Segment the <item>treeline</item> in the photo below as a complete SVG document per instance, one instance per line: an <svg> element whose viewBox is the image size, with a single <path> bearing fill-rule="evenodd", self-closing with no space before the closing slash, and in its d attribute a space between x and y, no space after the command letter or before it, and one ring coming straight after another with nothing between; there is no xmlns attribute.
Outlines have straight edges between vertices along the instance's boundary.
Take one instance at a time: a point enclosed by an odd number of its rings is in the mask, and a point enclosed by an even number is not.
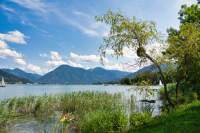
<svg viewBox="0 0 200 133"><path fill-rule="evenodd" d="M134 77L130 78L131 77L126 77L120 80L120 84L125 85L142 85L140 84L144 81L146 82L150 85L158 85L160 81L161 77L160 79L160 76L158 72L145 72L138 74ZM174 74L166 74L166 79L167 83L171 83L175 82L175 78L172 75Z"/></svg>

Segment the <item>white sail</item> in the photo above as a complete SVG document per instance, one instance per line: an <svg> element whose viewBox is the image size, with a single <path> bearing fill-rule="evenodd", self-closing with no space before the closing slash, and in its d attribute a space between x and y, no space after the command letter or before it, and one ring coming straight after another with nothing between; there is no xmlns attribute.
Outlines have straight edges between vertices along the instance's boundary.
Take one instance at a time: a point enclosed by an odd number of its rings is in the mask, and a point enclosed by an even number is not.
<svg viewBox="0 0 200 133"><path fill-rule="evenodd" d="M5 86L5 82L3 76L2 79L2 85Z"/></svg>
<svg viewBox="0 0 200 133"><path fill-rule="evenodd" d="M161 79L159 82L159 86L163 86L162 81L161 83Z"/></svg>
<svg viewBox="0 0 200 133"><path fill-rule="evenodd" d="M2 80L0 84L0 87L5 87L6 85L3 77L2 76Z"/></svg>

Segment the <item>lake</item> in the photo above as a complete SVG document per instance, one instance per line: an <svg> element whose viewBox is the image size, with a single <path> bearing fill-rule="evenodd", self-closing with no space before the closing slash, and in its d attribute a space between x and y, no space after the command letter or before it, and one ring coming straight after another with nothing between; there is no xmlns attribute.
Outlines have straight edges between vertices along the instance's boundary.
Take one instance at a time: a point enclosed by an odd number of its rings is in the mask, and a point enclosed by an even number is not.
<svg viewBox="0 0 200 133"><path fill-rule="evenodd" d="M139 101L146 98L144 98L144 93L141 93L141 92L138 86L134 86L114 85L50 85L30 84L25 85L21 84L16 84L18 85L8 85L5 87L0 88L0 100L16 97L28 96L35 95L33 96L46 95L62 94L65 93L90 91L93 92L105 92L113 94L116 93L121 93L124 101L129 101L133 96L137 108L136 108L139 113L141 111L143 106L146 104ZM28 132L26 133L32 132L39 131L39 129L46 128L46 122L42 127L40 123L39 125L36 120L24 120L26 121L19 122L19 121L11 126L10 129L13 129L9 132L13 133L17 133ZM161 102L159 99L159 91L160 86L150 86L150 89L154 89L154 96L149 97L149 99L157 100L156 101L156 103L152 103L153 109L154 107L153 114L154 115L159 115L160 111ZM32 130L34 131L29 131Z"/></svg>
<svg viewBox="0 0 200 133"><path fill-rule="evenodd" d="M116 85L50 85L32 84L9 84L5 87L0 88L0 100L6 99L8 98L25 96L36 95L50 95L62 93L66 93L84 91L90 91L105 92L113 94L114 93L122 93L126 95L126 96L133 95L134 95L140 99L141 98L136 89L138 88L138 86L134 86ZM154 89L158 89L161 87L159 86L150 86Z"/></svg>
<svg viewBox="0 0 200 133"><path fill-rule="evenodd" d="M9 84L5 87L0 88L0 100L6 99L9 98L26 96L30 96L49 95L60 94L65 93L90 91L93 92L105 92L113 94L116 93L120 93L123 95L124 99L128 100L132 96L134 97L136 102L140 105L140 100L144 99L144 95L137 89L140 87L136 86L116 85L56 85L38 84ZM154 113L157 114L159 113L159 109L160 103L159 98L158 91L154 91L154 93L155 95L150 97L150 99L152 99L157 100L155 104L156 105L155 109L156 108ZM161 87L159 86L150 86L150 89L154 89L157 90Z"/></svg>

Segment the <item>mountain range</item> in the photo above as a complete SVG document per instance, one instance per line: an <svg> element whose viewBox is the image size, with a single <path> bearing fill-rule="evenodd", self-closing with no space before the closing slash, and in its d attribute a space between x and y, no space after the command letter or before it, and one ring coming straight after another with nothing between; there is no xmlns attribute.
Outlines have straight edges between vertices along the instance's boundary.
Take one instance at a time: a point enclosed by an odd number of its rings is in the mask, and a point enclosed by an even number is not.
<svg viewBox="0 0 200 133"><path fill-rule="evenodd" d="M118 81L124 77L133 78L139 74L145 72L155 72L158 70L152 65L151 65L144 67L133 73L115 70L109 70L99 67L98 67L91 69L85 69L77 67L73 67L68 65L62 65L44 75L41 75L33 73L29 73L17 68L15 69L0 69L0 77L4 77L5 81L9 83L30 83L51 84L89 84L104 83L108 83ZM164 69L168 66L165 65L161 65L161 68Z"/></svg>
<svg viewBox="0 0 200 133"><path fill-rule="evenodd" d="M37 81L41 76L41 75L33 73L29 73L17 68L13 69L0 69L3 71L13 75L16 77L17 77L21 78L26 79L32 82L37 82Z"/></svg>
<svg viewBox="0 0 200 133"><path fill-rule="evenodd" d="M0 78L3 77L6 82L7 83L11 84L16 83L24 83L22 84L29 83L33 83L31 81L25 78L19 77L5 71L1 70L0 71Z"/></svg>
<svg viewBox="0 0 200 133"><path fill-rule="evenodd" d="M1 70L0 77L4 77L5 81L9 84L12 80L12 83L16 83L20 82L23 83L33 83L52 84L85 84L102 83L119 80L124 77L130 74L129 72L125 72L116 70L107 70L103 68L99 67L97 67L93 69L86 69L75 67L74 67L67 65L62 65L42 76L37 74L31 73L29 73L17 68L15 69L0 69Z"/></svg>
<svg viewBox="0 0 200 133"><path fill-rule="evenodd" d="M153 65L148 65L150 66L146 66L142 68L137 71L126 76L126 77L130 78L134 78L135 77L139 74L146 72L156 72L159 70ZM164 70L169 66L166 64L161 64L160 66L162 70Z"/></svg>
<svg viewBox="0 0 200 133"><path fill-rule="evenodd" d="M38 81L38 83L53 84L86 84L99 83L110 82L108 81L118 80L130 74L129 72L124 72L116 70L107 70L99 67L92 69L86 69L75 67L74 67L67 65L62 65L50 72L41 77Z"/></svg>

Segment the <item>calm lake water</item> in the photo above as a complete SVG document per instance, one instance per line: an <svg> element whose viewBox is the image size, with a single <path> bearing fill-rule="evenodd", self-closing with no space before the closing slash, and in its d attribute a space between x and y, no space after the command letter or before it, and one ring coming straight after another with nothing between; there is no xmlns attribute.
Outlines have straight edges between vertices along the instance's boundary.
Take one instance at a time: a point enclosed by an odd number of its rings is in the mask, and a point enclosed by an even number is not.
<svg viewBox="0 0 200 133"><path fill-rule="evenodd" d="M31 84L25 84L27 85L19 84L12 85L14 84L10 85L8 85L5 87L0 88L0 100L6 99L8 98L25 96L36 95L50 95L62 93L66 93L84 91L101 92L105 92L113 94L114 93L122 93L126 95L127 96L131 95L135 95L137 98L141 98L137 91L138 86L132 86L114 85L49 85ZM158 89L161 87L159 86L152 86L153 89Z"/></svg>
<svg viewBox="0 0 200 133"><path fill-rule="evenodd" d="M1 100L14 97L31 96L32 95L36 96L43 95L48 95L61 94L65 93L90 91L93 92L106 92L112 94L117 93L121 93L123 97L124 100L129 100L131 96L135 98L134 99L136 103L138 106L138 110L140 110L140 106L141 104L140 100L145 99L143 93L141 93L141 90L137 89L140 87L136 86L132 86L116 85L51 85L31 84L25 84L27 85L21 84L14 84L16 85L11 84L13 85L8 85L5 87L0 88L0 100ZM156 100L154 113L155 115L159 114L159 107L161 103L160 103L159 99L159 95L158 91L154 91L154 95L148 98L151 99ZM150 86L150 90L151 89L159 90L160 86Z"/></svg>
<svg viewBox="0 0 200 133"><path fill-rule="evenodd" d="M18 97L34 95L50 95L68 93L81 91L82 92L86 91L99 92L105 92L113 94L116 93L121 93L124 101L127 101L131 99L131 97L134 97L135 105L136 103L137 111L139 112L141 111L143 106L145 106L145 103L143 103L139 100L145 99L144 95L141 91L138 86L132 86L112 85L44 85L32 84L34 85L28 84L30 85L8 85L5 87L0 88L0 100L1 100L14 97ZM10 129L10 133L34 133L40 131L44 128L46 128L50 126L44 122L43 125L35 120L25 120L21 122L18 121L11 126ZM153 111L153 115L159 115L160 111L160 107L162 104L160 100L159 99L159 90L160 86L151 86L150 89L154 89L154 96L152 96L148 99L155 100L157 102L152 104L152 105L154 109Z"/></svg>

